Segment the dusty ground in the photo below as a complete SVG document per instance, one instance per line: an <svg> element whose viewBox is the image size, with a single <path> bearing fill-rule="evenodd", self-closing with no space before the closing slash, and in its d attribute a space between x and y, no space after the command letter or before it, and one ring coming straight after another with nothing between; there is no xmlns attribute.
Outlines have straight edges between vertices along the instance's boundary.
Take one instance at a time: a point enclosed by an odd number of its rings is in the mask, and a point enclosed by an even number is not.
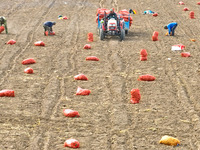
<svg viewBox="0 0 200 150"><path fill-rule="evenodd" d="M1 47L0 56L0 81L1 89L14 89L16 97L12 98L6 97L0 98L0 150L53 150L70 149L63 147L64 141L69 138L74 138L80 141L80 150L169 150L173 149L186 150L200 150L200 97L199 93L200 87L199 36L199 7L195 0L187 1L185 6L178 5L178 0L165 1L153 0L128 0L124 1L112 0L1 0L0 7L0 14L8 19L9 34L2 33L0 43ZM139 13L133 16L134 21L129 34L122 43L118 37L108 38L102 42L97 35L95 19L96 9L102 7L109 8L113 7L117 10L133 8ZM178 138L181 142L181 146L175 148L157 143L163 135L170 135ZM42 23L49 20L58 22L54 28L57 36L49 37L44 37ZM162 27L174 20L179 24L177 28L175 37L167 37L163 35L167 32ZM186 46L185 51L190 52L193 57L187 58L180 57L180 52L172 52L170 46L181 43ZM28 74L22 73L27 66L22 65L20 61L30 57L34 58L38 63L29 66L34 69L34 74ZM139 87L142 98L139 104L130 104L130 90ZM80 112L81 118L66 118L62 112L66 107ZM139 75L150 74L156 76L156 82L142 82L137 80ZM83 47L87 42L87 32L94 32L94 42L90 43L93 48L85 51ZM91 90L91 96L75 96L77 86ZM148 61L141 63L139 54L141 49L146 49L148 53ZM89 79L88 81L74 81L73 76L83 72ZM142 15L143 10L150 9L159 13L158 18L150 15ZM100 58L100 62L89 62L84 59L91 54ZM181 11L186 7L195 12L196 19L189 19L188 12ZM159 41L154 42L150 39L153 31L159 31ZM33 43L40 40L45 41L46 47L36 47ZM3 44L10 39L14 39L18 42L13 46ZM57 20L59 14L66 15L70 20ZM190 42L191 38L196 38L197 42ZM170 62L167 58L171 58Z"/></svg>

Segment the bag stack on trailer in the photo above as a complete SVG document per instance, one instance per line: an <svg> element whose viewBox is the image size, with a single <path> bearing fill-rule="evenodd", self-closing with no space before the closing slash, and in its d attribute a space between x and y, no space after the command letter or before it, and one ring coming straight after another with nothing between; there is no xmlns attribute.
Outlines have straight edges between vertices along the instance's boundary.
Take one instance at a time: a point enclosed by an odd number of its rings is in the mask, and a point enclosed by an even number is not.
<svg viewBox="0 0 200 150"><path fill-rule="evenodd" d="M103 8L99 8L97 9L96 18L96 23L98 23L98 14L99 16L99 20L101 20L104 16L104 10L106 13L107 14L111 13L110 12L110 10Z"/></svg>
<svg viewBox="0 0 200 150"><path fill-rule="evenodd" d="M133 22L133 20L131 16L130 16L128 11L126 9L122 9L124 10L119 11L118 16L119 14L121 19L122 17L126 23L127 22L129 21L129 17L130 17L130 21L129 25L131 26Z"/></svg>

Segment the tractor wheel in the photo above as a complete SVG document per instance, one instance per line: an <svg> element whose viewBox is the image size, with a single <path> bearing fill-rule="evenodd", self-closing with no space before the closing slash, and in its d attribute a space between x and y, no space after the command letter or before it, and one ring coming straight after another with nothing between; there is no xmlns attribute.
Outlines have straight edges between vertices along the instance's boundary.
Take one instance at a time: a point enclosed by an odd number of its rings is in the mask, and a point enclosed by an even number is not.
<svg viewBox="0 0 200 150"><path fill-rule="evenodd" d="M125 34L127 35L128 34L128 30L125 30Z"/></svg>
<svg viewBox="0 0 200 150"><path fill-rule="evenodd" d="M100 40L103 40L105 36L104 33L103 29L98 30L101 32L99 32L100 36Z"/></svg>
<svg viewBox="0 0 200 150"><path fill-rule="evenodd" d="M121 29L120 39L122 42L125 38L125 30L123 29Z"/></svg>

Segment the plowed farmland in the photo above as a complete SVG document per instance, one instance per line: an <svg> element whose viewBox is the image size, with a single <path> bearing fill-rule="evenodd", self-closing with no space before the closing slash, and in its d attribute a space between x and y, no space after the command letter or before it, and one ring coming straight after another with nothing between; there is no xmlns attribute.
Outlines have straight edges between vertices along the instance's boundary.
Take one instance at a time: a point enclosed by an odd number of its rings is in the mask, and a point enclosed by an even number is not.
<svg viewBox="0 0 200 150"><path fill-rule="evenodd" d="M80 143L80 150L170 150L174 149L183 150L200 150L200 58L200 12L200 7L195 0L185 1L185 5L179 5L177 0L160 1L156 0L97 0L0 0L0 15L7 18L8 29L9 35L5 34L5 31L0 34L0 85L1 89L11 89L15 91L15 97L0 97L0 150L55 150L70 149L64 147L65 139L76 138ZM136 10L137 14L130 14L133 18L133 23L125 40L121 42L118 37L108 37L101 42L97 34L96 13L97 8L113 8L118 11L131 8ZM175 147L158 144L163 135L168 135L178 138L181 142L180 146ZM55 36L44 36L42 24L46 21L56 21L56 25L52 27L56 34ZM140 104L130 104L130 91L134 88L139 88L141 96ZM163 27L173 21L179 23L174 36L165 36L166 31ZM183 51L190 52L192 57L182 58L180 51L172 51L170 46L183 43L186 47ZM72 109L79 112L80 118L68 118L63 115L63 109ZM150 82L138 81L139 75L149 74L155 76L157 80ZM91 90L91 94L87 96L76 95L77 86ZM148 61L140 61L140 49L146 49L148 54ZM74 76L82 72L88 77L88 81L74 80ZM33 57L37 63L29 65L21 65L22 60ZM195 19L189 19L189 11L183 11L184 6L195 12ZM149 9L159 13L157 18L142 12ZM85 61L86 56L97 56L100 61ZM152 41L151 37L154 31L159 31L158 41ZM94 42L87 42L87 35L91 31L94 35ZM28 67L33 68L35 74L27 74L23 71ZM34 46L35 41L41 41L45 42L45 47ZM4 44L11 39L17 40L15 45ZM67 16L69 20L58 20L59 15ZM92 49L84 50L84 44L91 44ZM196 39L195 43L189 39Z"/></svg>

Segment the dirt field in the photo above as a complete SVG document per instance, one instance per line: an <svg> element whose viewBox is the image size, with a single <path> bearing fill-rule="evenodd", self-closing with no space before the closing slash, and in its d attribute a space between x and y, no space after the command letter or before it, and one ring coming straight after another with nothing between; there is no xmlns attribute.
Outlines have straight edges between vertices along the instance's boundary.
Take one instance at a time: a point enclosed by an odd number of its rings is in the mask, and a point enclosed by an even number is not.
<svg viewBox="0 0 200 150"><path fill-rule="evenodd" d="M200 87L200 65L199 58L200 54L199 21L200 17L199 12L200 6L196 5L196 0L187 1L185 6L178 5L178 0L163 1L155 0L71 0L1 0L0 7L0 15L7 18L9 35L2 33L0 43L1 47L0 56L0 83L1 89L11 89L15 91L15 97L0 97L0 150L54 150L71 149L63 146L66 139L75 137L80 143L80 150L170 150L174 149L181 150L200 150L200 97L199 93ZM109 37L103 41L99 40L95 18L97 8L105 8L109 9L114 7L116 11L133 8L138 12L132 16L134 21L129 33L121 43L118 37ZM179 139L182 144L178 147L167 146L158 143L163 135L170 135ZM44 21L54 21L58 22L53 28L57 35L47 37L43 36L43 26ZM187 47L184 51L190 52L193 57L185 58L180 56L180 52L172 52L170 46L181 43ZM166 31L163 26L175 20L178 24L175 37L165 36ZM139 104L130 104L130 91L134 88L140 88L141 100ZM77 110L80 114L80 118L66 118L63 114L63 108ZM94 42L90 43L93 49L84 51L83 47L87 42L87 35L90 31L94 33ZM78 86L91 90L91 96L76 96L75 94ZM155 76L156 80L152 82L137 81L139 75L150 74ZM84 73L89 79L88 81L75 81L73 77L80 73ZM146 49L148 53L148 61L140 61L140 49ZM25 66L20 62L27 58L34 58L38 63ZM142 14L147 8L159 13L158 17ZM189 12L183 11L184 6L194 11L196 19L189 19ZM159 31L159 41L150 41L153 31ZM85 61L86 56L93 56L100 58L98 62ZM43 47L34 46L35 41L43 40L47 46ZM28 67L34 68L34 74L26 74L22 71ZM13 38L17 43L11 46L4 43ZM58 15L66 15L70 20L58 20ZM190 42L191 38L196 39L196 42Z"/></svg>

